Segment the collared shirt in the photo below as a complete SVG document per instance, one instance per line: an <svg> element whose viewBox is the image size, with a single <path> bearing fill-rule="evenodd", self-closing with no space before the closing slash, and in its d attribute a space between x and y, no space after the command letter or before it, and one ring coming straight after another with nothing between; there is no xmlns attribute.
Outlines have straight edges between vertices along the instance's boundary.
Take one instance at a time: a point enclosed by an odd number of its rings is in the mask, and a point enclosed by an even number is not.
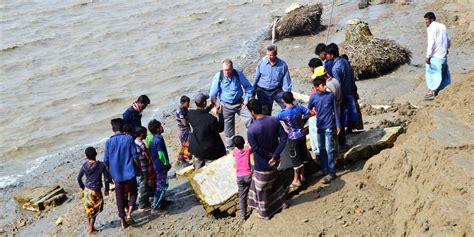
<svg viewBox="0 0 474 237"><path fill-rule="evenodd" d="M219 87L220 72L216 73L213 79L211 84L211 88L209 94L211 97L215 97L219 96L220 100L225 103L231 104L235 104L241 101L243 96L245 101L248 101L252 94L252 86L242 71L238 70L234 70L238 73L239 78L238 79L234 73L231 74L231 78L229 78L224 75ZM243 86L245 89L245 96L244 96L242 88Z"/></svg>
<svg viewBox="0 0 474 237"><path fill-rule="evenodd" d="M133 178L138 175L134 162L134 159L138 158L138 156L134 142L132 137L122 133L118 133L113 135L106 141L104 149L104 164L109 167L109 170L114 182L118 182L127 181Z"/></svg>
<svg viewBox="0 0 474 237"><path fill-rule="evenodd" d="M311 111L314 107L317 113L317 129L329 129L340 128L340 125L338 112L334 94L326 91L327 92L321 93L317 92L310 96L308 107Z"/></svg>
<svg viewBox="0 0 474 237"><path fill-rule="evenodd" d="M271 90L282 88L283 91L288 92L292 90L292 83L290 75L287 64L281 59L277 58L275 64L272 65L267 58L263 58L257 66L254 81L253 87L256 88L256 86L264 89Z"/></svg>
<svg viewBox="0 0 474 237"><path fill-rule="evenodd" d="M442 58L446 56L449 48L450 48L451 39L447 32L446 25L433 21L427 28L428 43L427 50L427 58L433 57L438 58Z"/></svg>
<svg viewBox="0 0 474 237"><path fill-rule="evenodd" d="M341 90L344 97L347 96L353 95L354 89L353 85L354 85L352 70L352 69L349 63L346 59L339 57L335 59L333 68L332 69L332 74L333 78L337 79L339 82L341 86Z"/></svg>
<svg viewBox="0 0 474 237"><path fill-rule="evenodd" d="M273 167L268 164L269 160L274 156L278 160L281 153L286 145L287 141L287 135L279 121L274 117L269 116L265 116L265 117L255 120L249 127L247 131L248 141L254 152L254 170L259 171L272 171L276 169L276 167Z"/></svg>
<svg viewBox="0 0 474 237"><path fill-rule="evenodd" d="M276 115L277 119L284 122L289 129L288 132L288 138L292 140L295 140L300 138L304 135L303 131L305 123L304 124L303 118L304 116L308 116L310 112L306 107L300 105L296 105L294 106L288 107L286 108L281 112Z"/></svg>

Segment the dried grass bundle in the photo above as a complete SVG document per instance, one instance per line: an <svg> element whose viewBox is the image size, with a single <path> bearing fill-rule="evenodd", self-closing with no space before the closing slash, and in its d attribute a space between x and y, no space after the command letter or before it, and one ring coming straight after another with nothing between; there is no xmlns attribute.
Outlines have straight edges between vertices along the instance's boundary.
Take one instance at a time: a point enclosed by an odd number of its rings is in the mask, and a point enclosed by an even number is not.
<svg viewBox="0 0 474 237"><path fill-rule="evenodd" d="M390 72L398 68L399 66L410 62L411 52L406 48L391 40L385 39L380 39L373 37L368 26L368 24L359 20L353 20L348 23L346 34L346 42L340 45L340 54L347 54L356 75L360 79L364 79L376 77Z"/></svg>
<svg viewBox="0 0 474 237"><path fill-rule="evenodd" d="M276 39L281 39L289 37L308 35L314 34L321 30L321 17L323 8L321 4L313 4L315 5L304 6L296 9L290 12L281 19L276 23ZM270 27L267 37L271 39L272 32L272 28Z"/></svg>

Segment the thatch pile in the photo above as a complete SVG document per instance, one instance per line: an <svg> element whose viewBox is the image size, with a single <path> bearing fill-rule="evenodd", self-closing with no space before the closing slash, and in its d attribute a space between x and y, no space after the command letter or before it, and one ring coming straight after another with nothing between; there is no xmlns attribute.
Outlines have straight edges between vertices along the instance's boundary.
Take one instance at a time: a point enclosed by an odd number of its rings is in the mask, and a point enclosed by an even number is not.
<svg viewBox="0 0 474 237"><path fill-rule="evenodd" d="M315 4L313 5L308 5L299 7L289 12L281 19L276 23L275 32L275 40L290 37L308 35L314 34L321 30L321 17L323 8L321 4ZM269 30L267 36L267 40L272 38L272 26Z"/></svg>
<svg viewBox="0 0 474 237"><path fill-rule="evenodd" d="M356 75L360 79L365 79L379 76L397 69L399 66L410 62L411 52L404 47L391 40L375 38L371 33L367 23L357 19L348 22L346 33L346 41L340 47L341 54L347 54Z"/></svg>

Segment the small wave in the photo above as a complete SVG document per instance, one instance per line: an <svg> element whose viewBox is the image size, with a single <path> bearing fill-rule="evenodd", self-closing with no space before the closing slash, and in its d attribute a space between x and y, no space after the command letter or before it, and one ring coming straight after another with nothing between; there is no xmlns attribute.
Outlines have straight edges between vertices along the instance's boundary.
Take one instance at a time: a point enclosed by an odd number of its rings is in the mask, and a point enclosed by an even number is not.
<svg viewBox="0 0 474 237"><path fill-rule="evenodd" d="M24 176L25 175L12 175L8 176L0 177L0 189L2 189L12 185L16 183L17 180Z"/></svg>
<svg viewBox="0 0 474 237"><path fill-rule="evenodd" d="M1 48L0 50L1 52L5 52L13 50L19 48L19 46L15 44L13 45L8 46L4 48Z"/></svg>
<svg viewBox="0 0 474 237"><path fill-rule="evenodd" d="M5 188L16 184L20 181L25 177L31 180L31 178L36 176L42 173L48 172L55 168L59 163L60 160L68 160L75 159L76 156L70 154L80 154L79 150L80 151L90 146L95 147L100 147L109 138L107 137L95 142L91 143L82 145L77 145L56 153L57 154L43 156L36 159L25 164L26 167L30 167L23 173L10 175L0 177L0 190Z"/></svg>

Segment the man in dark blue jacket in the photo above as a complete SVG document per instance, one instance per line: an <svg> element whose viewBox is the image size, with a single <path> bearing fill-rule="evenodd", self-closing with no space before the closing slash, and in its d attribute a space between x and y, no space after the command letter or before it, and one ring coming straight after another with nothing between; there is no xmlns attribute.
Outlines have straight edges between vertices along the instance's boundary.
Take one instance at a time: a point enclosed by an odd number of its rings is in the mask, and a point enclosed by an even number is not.
<svg viewBox="0 0 474 237"><path fill-rule="evenodd" d="M123 117L124 123L129 125L131 130L131 131L135 131L136 127L140 127L142 126L141 121L142 113L145 108L150 104L150 100L146 95L142 95L138 97L138 99L123 113Z"/></svg>

